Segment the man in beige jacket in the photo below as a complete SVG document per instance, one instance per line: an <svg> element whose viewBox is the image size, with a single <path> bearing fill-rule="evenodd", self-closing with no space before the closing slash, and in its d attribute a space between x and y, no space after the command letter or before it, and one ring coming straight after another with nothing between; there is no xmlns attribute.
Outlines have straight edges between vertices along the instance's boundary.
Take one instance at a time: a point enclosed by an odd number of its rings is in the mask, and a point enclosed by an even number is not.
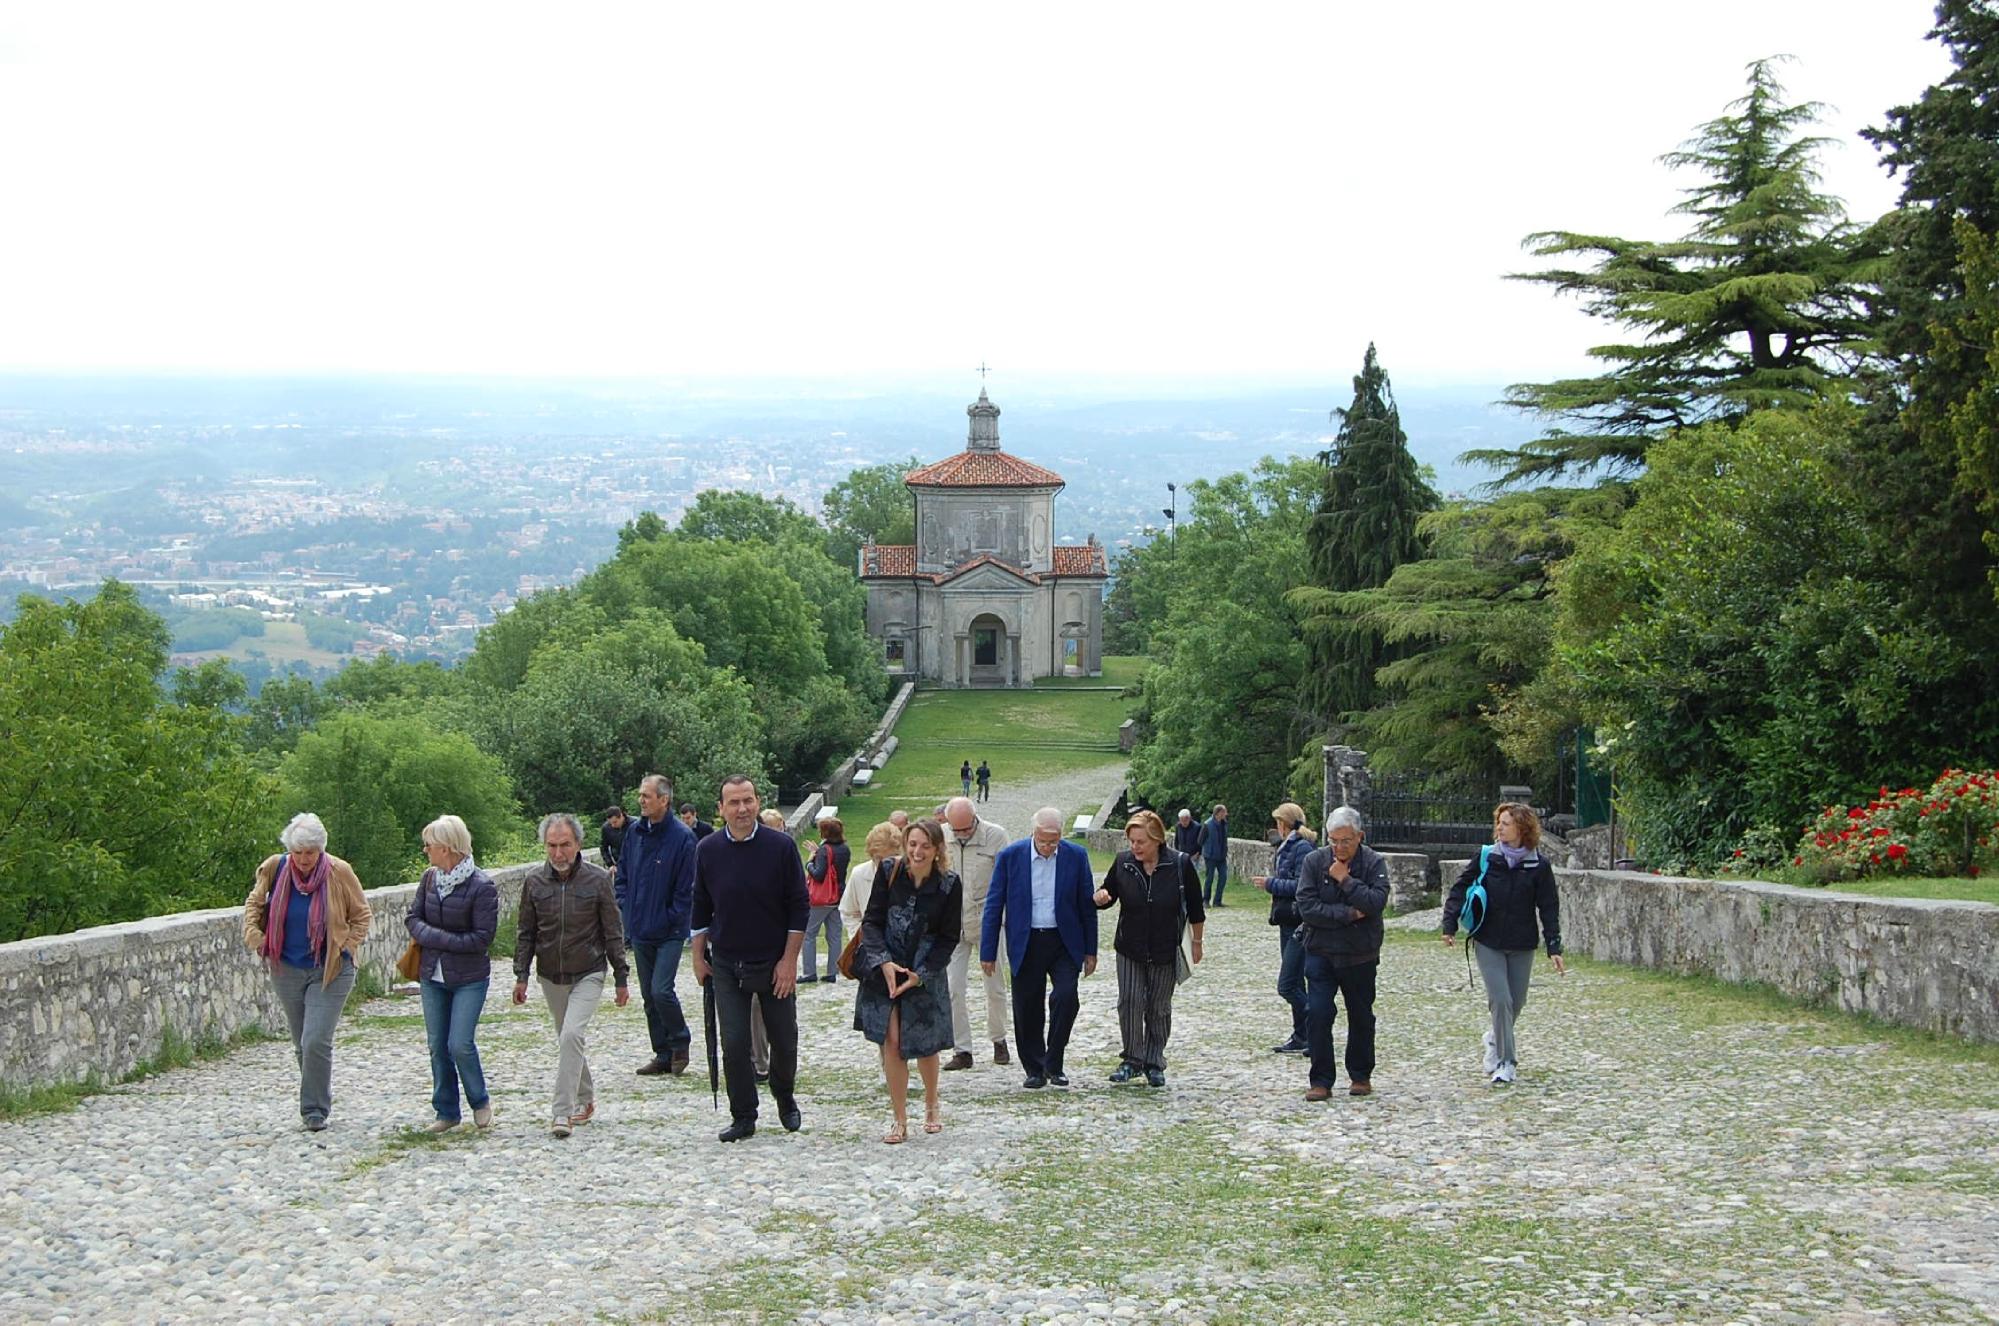
<svg viewBox="0 0 1999 1326"><path fill-rule="evenodd" d="M1002 826L980 819L970 798L957 797L946 804L946 842L949 866L961 879L964 935L977 936L982 928L985 905L997 855L1011 840ZM943 1067L947 1070L964 1070L973 1066L968 990L968 964L976 942L961 943L952 956L948 970L955 1054ZM1004 1065L1010 1062L1005 1036L1010 1012L1005 977L1008 967L1003 950L994 972L981 974L985 990L986 1030L993 1043L993 1063Z"/></svg>

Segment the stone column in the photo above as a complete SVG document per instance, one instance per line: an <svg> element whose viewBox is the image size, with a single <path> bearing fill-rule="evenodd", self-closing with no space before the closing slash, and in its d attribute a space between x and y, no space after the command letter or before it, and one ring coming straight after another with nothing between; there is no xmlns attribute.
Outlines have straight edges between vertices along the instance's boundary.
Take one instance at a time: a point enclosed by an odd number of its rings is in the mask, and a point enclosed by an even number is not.
<svg viewBox="0 0 1999 1326"><path fill-rule="evenodd" d="M967 664L969 636L963 633L955 635L954 669L953 674L945 679L945 684L949 686L959 686L967 684L970 675Z"/></svg>
<svg viewBox="0 0 1999 1326"><path fill-rule="evenodd" d="M1323 792L1327 813L1343 804L1359 810L1365 819L1369 816L1368 796L1369 778L1367 752L1343 745L1327 745L1322 747L1323 767Z"/></svg>

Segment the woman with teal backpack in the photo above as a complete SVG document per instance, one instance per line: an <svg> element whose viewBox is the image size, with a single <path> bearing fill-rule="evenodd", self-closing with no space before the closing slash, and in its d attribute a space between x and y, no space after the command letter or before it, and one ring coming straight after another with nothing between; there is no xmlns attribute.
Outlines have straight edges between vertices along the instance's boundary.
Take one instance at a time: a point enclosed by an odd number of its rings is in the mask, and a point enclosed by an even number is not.
<svg viewBox="0 0 1999 1326"><path fill-rule="evenodd" d="M1512 1084L1516 1071L1515 1024L1526 1000L1534 950L1543 939L1556 973L1565 973L1557 888L1551 864L1540 853L1540 823L1534 811L1522 803L1501 803L1494 811L1494 840L1461 870L1443 908L1442 938L1453 945L1461 927L1472 946L1487 993L1491 1022L1485 1034L1483 1068L1494 1087Z"/></svg>

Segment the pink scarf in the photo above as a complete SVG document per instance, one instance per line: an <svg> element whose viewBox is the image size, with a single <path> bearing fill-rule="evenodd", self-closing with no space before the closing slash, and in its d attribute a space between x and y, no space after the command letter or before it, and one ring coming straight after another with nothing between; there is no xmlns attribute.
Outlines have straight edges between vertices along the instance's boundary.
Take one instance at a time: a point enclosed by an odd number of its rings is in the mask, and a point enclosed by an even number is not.
<svg viewBox="0 0 1999 1326"><path fill-rule="evenodd" d="M281 959L286 925L286 912L293 887L309 897L308 936L310 947L316 958L323 958L326 942L326 883L330 875L330 857L322 850L317 864L309 876L301 880L295 876L290 855L286 854L271 888L263 954L274 967Z"/></svg>

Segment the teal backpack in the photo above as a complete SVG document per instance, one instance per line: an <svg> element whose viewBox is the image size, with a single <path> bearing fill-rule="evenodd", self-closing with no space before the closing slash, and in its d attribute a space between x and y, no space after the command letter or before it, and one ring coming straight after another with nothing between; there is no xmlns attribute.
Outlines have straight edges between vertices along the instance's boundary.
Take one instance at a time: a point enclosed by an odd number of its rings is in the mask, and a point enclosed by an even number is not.
<svg viewBox="0 0 1999 1326"><path fill-rule="evenodd" d="M1477 876L1467 889L1458 914L1460 928L1468 939L1477 931L1485 918L1488 902L1488 897L1484 882L1489 868L1489 862L1492 846L1487 844L1480 847L1480 868Z"/></svg>

